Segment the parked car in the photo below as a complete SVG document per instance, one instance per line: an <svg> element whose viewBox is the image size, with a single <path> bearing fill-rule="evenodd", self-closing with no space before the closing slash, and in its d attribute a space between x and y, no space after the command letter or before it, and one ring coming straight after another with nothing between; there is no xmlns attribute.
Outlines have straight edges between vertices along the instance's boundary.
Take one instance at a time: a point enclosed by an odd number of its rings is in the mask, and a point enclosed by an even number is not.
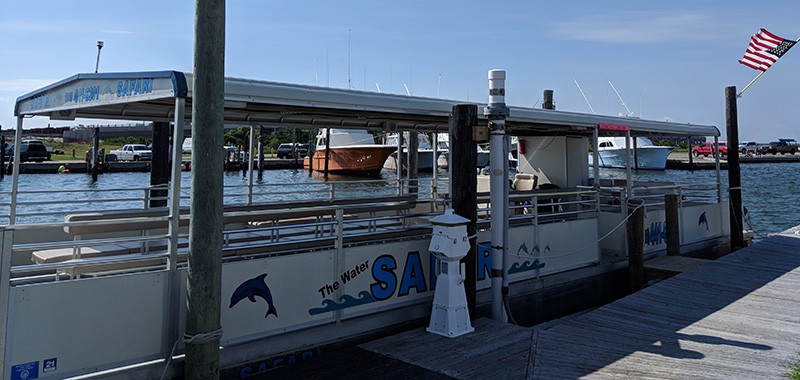
<svg viewBox="0 0 800 380"><path fill-rule="evenodd" d="M308 155L309 144L294 143L284 143L280 144L276 151L276 154L279 159L292 158L302 158ZM296 157L292 155L296 152Z"/></svg>
<svg viewBox="0 0 800 380"><path fill-rule="evenodd" d="M51 159L51 155L43 144L39 143L23 142L20 145L20 162L25 162L30 161L41 162L46 161ZM6 150L6 160L11 161L14 155L14 144L9 144Z"/></svg>
<svg viewBox="0 0 800 380"><path fill-rule="evenodd" d="M121 149L113 150L108 154L115 155L118 161L135 161L146 160L148 161L152 159L152 152L147 145L141 144L125 144Z"/></svg>
<svg viewBox="0 0 800 380"><path fill-rule="evenodd" d="M716 148L713 142L706 142L702 145L694 146L691 152L694 157L702 156L707 157L710 155L716 156ZM727 142L721 141L718 143L719 147L719 152L723 157L728 155L728 151Z"/></svg>
<svg viewBox="0 0 800 380"><path fill-rule="evenodd" d="M780 139L777 141L770 142L767 146L763 147L761 153L764 154L769 153L775 155L779 153L783 155L787 153L794 155L798 151L798 147L797 143L795 139Z"/></svg>
<svg viewBox="0 0 800 380"><path fill-rule="evenodd" d="M743 142L739 144L738 149L743 155L750 154L760 154L763 148L768 145L750 141L746 141L748 142Z"/></svg>

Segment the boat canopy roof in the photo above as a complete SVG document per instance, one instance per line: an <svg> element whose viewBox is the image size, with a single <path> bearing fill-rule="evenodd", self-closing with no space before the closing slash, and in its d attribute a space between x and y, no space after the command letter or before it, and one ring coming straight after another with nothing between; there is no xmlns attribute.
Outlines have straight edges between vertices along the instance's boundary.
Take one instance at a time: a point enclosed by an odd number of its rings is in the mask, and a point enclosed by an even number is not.
<svg viewBox="0 0 800 380"><path fill-rule="evenodd" d="M430 132L446 132L453 106L459 104L477 104L479 117L483 118L483 104L441 99L293 84L236 78L225 78L225 124L231 124L315 128L377 129L386 131L415 130ZM190 122L192 102L192 74L175 71L99 73L78 74L19 97L15 106L15 116L47 116L54 120L72 120L78 118L124 120L173 121L177 97L185 99L186 122ZM506 123L510 135L591 135L602 124L624 126L637 135L720 136L716 126L684 124L600 115L516 107L511 107ZM620 134L619 129L608 134Z"/></svg>

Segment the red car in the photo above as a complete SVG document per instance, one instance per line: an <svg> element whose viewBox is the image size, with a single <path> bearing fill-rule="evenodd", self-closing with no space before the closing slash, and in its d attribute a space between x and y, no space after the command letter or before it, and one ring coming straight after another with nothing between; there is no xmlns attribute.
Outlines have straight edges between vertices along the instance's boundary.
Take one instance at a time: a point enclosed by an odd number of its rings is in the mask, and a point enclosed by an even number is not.
<svg viewBox="0 0 800 380"><path fill-rule="evenodd" d="M700 155L707 157L710 155L716 155L716 150L713 142L705 142L704 145L694 146L691 152L696 158ZM727 143L723 141L719 141L719 151L721 154L721 156L728 156L728 150Z"/></svg>

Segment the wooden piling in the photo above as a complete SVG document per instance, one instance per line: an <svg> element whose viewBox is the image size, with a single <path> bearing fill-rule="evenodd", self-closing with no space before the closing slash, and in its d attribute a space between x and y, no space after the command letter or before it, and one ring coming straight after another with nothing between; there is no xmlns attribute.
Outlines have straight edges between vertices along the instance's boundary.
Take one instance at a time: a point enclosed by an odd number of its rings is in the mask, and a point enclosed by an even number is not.
<svg viewBox="0 0 800 380"><path fill-rule="evenodd" d="M739 142L738 131L738 116L736 90L735 86L725 87L727 144L729 148L728 155L728 168L729 196L730 208L729 212L731 233L731 248L734 250L740 248L745 247L743 235L741 183L741 177L738 147Z"/></svg>
<svg viewBox="0 0 800 380"><path fill-rule="evenodd" d="M192 174L187 292L187 308L185 330L187 336L184 375L185 379L219 379L219 345L221 334L220 320L221 294L222 220L223 162L217 153L224 144L224 65L225 43L225 0L195 0L195 19L194 75L192 97L192 134L195 153L192 157Z"/></svg>
<svg viewBox="0 0 800 380"><path fill-rule="evenodd" d="M167 186L170 180L171 173L170 158L170 122L154 122L152 133L152 151L150 178L150 186L162 186L158 189L150 189L149 207L165 207L167 203L166 197L168 193Z"/></svg>
<svg viewBox="0 0 800 380"><path fill-rule="evenodd" d="M407 153L408 151L407 161L408 171L407 169L408 179L408 193L416 195L418 191L419 184L418 183L419 172L418 157L418 145L419 139L418 132L412 130L409 133L408 145ZM398 167L398 176L401 172Z"/></svg>
<svg viewBox="0 0 800 380"><path fill-rule="evenodd" d="M450 187L450 192L452 199L452 207L455 213L470 220L467 226L467 233L470 237L470 250L464 259L466 270L464 283L466 292L469 314L472 319L476 318L477 247L476 227L477 217L477 144L473 139L473 127L477 125L477 105L458 104L454 106L449 122L450 160L449 167L451 172Z"/></svg>
<svg viewBox="0 0 800 380"><path fill-rule="evenodd" d="M680 256L680 242L679 209L679 196L676 194L665 194L665 212L666 234L667 255L674 256Z"/></svg>
<svg viewBox="0 0 800 380"><path fill-rule="evenodd" d="M99 151L99 128L94 128L93 141L91 152L92 156L89 161L91 166L90 171L93 181L98 181L99 169L98 155Z"/></svg>
<svg viewBox="0 0 800 380"><path fill-rule="evenodd" d="M554 98L554 94L553 90L547 89L545 89L543 95L543 99L542 108L544 109L555 110Z"/></svg>
<svg viewBox="0 0 800 380"><path fill-rule="evenodd" d="M330 128L326 128L325 149L324 172L324 177L326 181L328 178L329 165L330 153Z"/></svg>
<svg viewBox="0 0 800 380"><path fill-rule="evenodd" d="M643 257L644 247L643 235L644 217L644 201L640 199L628 199L628 212L629 218L627 222L627 229L629 286L630 292L641 290L644 284L644 261Z"/></svg>
<svg viewBox="0 0 800 380"><path fill-rule="evenodd" d="M258 130L259 131L258 138L258 145L257 149L258 161L258 179L260 182L263 178L264 163L263 148L263 135L264 133L263 126L259 125Z"/></svg>
<svg viewBox="0 0 800 380"><path fill-rule="evenodd" d="M6 140L4 135L0 135L0 179L3 179L5 175L5 158L6 144Z"/></svg>

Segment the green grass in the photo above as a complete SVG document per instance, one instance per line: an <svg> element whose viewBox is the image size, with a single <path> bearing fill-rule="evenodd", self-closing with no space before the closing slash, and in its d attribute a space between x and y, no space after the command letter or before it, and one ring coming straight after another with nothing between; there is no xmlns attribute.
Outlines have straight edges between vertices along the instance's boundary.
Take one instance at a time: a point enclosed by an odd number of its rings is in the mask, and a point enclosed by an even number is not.
<svg viewBox="0 0 800 380"><path fill-rule="evenodd" d="M794 362L790 363L788 367L788 371L786 375L787 378L791 380L800 380L800 355L798 355Z"/></svg>

